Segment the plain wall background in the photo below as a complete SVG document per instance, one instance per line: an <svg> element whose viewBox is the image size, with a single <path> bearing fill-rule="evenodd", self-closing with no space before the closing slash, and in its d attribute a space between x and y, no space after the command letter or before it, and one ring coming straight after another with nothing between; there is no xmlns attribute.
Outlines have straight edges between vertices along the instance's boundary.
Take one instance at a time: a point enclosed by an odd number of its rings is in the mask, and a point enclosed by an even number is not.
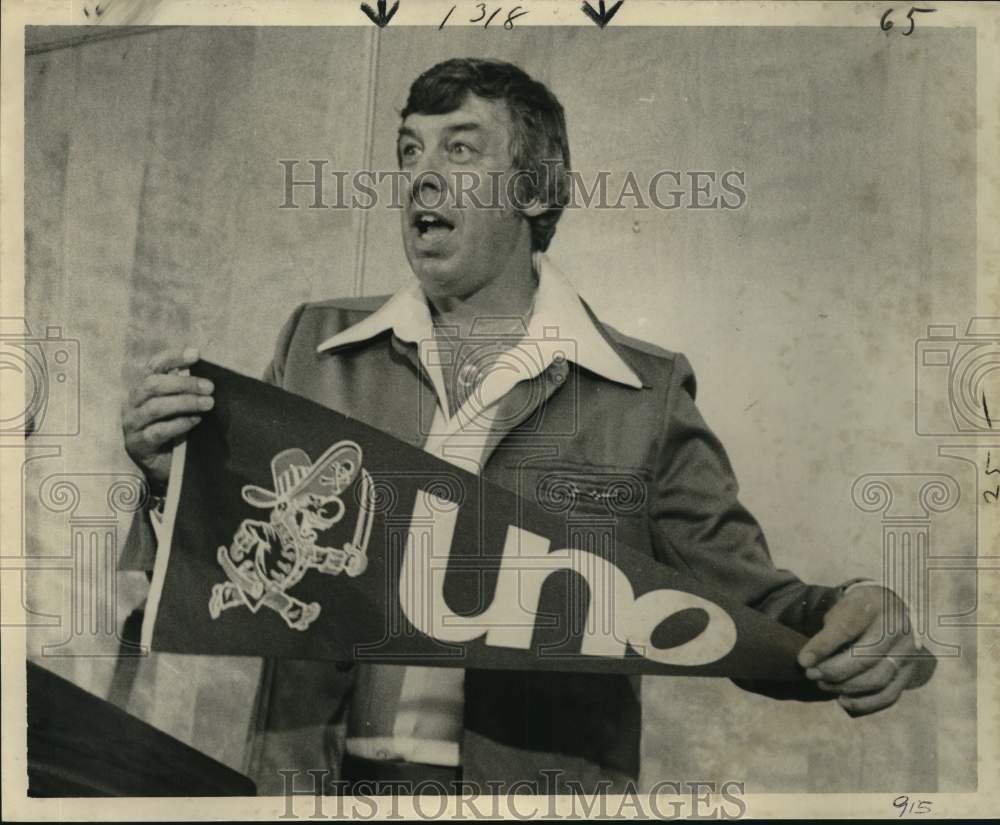
<svg viewBox="0 0 1000 825"><path fill-rule="evenodd" d="M366 29L164 29L99 41L58 45L59 31L29 31L25 74L27 318L33 332L54 324L80 343L81 432L60 442L62 455L28 462L25 486L30 553L64 554L73 519L105 510L108 481L134 472L121 445L118 411L135 366L168 344L196 342L207 358L255 376L264 370L281 322L304 299L392 292L409 278L394 211L283 209L282 159L329 159L329 167L393 169L395 132L408 85L419 72L450 55L496 56L516 63L551 87L567 110L573 166L588 178L604 168L619 183L629 169L644 181L660 170L745 170L748 201L743 210L572 210L563 217L549 253L601 316L623 331L688 355L699 377L699 406L730 452L747 504L765 527L775 560L807 580L832 584L857 575L880 576L883 521L852 503L852 483L865 473L947 473L973 494L933 521L933 553L975 553L975 484L962 463L937 457L937 442L914 435L914 345L931 322L963 325L975 311L975 43L973 30L924 29L920 38L887 38L872 29L751 28L452 30ZM961 656L943 659L934 682L884 714L852 721L833 704L776 703L719 680L646 678L643 781L745 780L747 791L957 791L975 788L975 654L967 634L950 630L940 638L963 647ZM258 662L160 655L141 661L131 696L115 692L113 636L83 633L44 664L237 768L241 768ZM39 576L31 582L27 605L40 614L64 614L70 593L63 579ZM958 575L939 584L936 601L961 610L975 607L974 580ZM72 514L54 509L42 486L63 475L74 477L83 501ZM119 623L146 592L142 576L125 576L116 595ZM31 635L33 655L66 636L66 628L36 628ZM123 540L129 516L115 512L118 541Z"/></svg>

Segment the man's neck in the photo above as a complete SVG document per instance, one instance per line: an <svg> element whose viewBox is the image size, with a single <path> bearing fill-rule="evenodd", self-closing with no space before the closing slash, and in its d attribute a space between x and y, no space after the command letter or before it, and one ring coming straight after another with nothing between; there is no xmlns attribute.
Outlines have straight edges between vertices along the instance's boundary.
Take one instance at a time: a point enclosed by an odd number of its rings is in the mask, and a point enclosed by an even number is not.
<svg viewBox="0 0 1000 825"><path fill-rule="evenodd" d="M532 310L537 284L537 276L529 260L525 267L510 277L498 278L481 290L464 298L429 299L436 328L449 330L452 337L463 339L470 337L474 328L477 334L500 336L515 334L523 335Z"/></svg>
<svg viewBox="0 0 1000 825"><path fill-rule="evenodd" d="M524 271L517 271L517 277L498 278L486 288L463 300L430 301L438 346L449 354L440 360L450 416L454 414L465 402L500 353L525 335L533 308L537 286L537 276L529 259ZM467 372L470 366L475 368L472 375Z"/></svg>

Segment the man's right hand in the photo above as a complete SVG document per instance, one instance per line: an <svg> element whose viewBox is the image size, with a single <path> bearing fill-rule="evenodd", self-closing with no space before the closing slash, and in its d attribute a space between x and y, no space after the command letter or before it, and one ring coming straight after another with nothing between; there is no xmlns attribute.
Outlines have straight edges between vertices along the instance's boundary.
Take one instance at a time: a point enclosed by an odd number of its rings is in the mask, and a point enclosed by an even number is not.
<svg viewBox="0 0 1000 825"><path fill-rule="evenodd" d="M153 357L145 369L144 374L131 389L122 407L122 424L125 448L129 456L142 470L148 480L152 494L161 495L165 493L169 477L172 447L200 422L202 415L213 407L213 384L207 379L178 374L199 360L199 352L194 347L182 350L167 350Z"/></svg>

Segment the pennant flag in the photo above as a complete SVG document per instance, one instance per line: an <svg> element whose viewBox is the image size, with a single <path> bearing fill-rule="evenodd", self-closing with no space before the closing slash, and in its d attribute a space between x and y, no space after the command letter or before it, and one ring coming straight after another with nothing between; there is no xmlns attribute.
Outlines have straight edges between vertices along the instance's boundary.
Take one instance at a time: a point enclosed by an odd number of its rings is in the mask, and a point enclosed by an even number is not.
<svg viewBox="0 0 1000 825"><path fill-rule="evenodd" d="M560 516L363 423L304 398L201 361L190 371L215 383L215 407L176 449L161 541L143 628L144 642L156 651L508 669L717 676L788 681L803 678L794 657L806 640L796 632L711 590L696 580L621 544L601 553L565 546L566 523Z"/></svg>

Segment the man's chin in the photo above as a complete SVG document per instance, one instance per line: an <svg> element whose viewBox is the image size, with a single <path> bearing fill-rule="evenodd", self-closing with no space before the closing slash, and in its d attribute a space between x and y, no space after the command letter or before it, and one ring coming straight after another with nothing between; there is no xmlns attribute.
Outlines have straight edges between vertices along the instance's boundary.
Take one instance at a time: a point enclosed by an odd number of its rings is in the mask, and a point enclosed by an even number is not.
<svg viewBox="0 0 1000 825"><path fill-rule="evenodd" d="M461 297L465 291L466 285L459 270L446 261L423 260L413 267L413 271L421 285L425 294L431 299Z"/></svg>
<svg viewBox="0 0 1000 825"><path fill-rule="evenodd" d="M411 269L428 292L435 290L435 285L443 286L458 279L460 270L453 256L442 251L434 254L420 253L412 254L408 256Z"/></svg>

